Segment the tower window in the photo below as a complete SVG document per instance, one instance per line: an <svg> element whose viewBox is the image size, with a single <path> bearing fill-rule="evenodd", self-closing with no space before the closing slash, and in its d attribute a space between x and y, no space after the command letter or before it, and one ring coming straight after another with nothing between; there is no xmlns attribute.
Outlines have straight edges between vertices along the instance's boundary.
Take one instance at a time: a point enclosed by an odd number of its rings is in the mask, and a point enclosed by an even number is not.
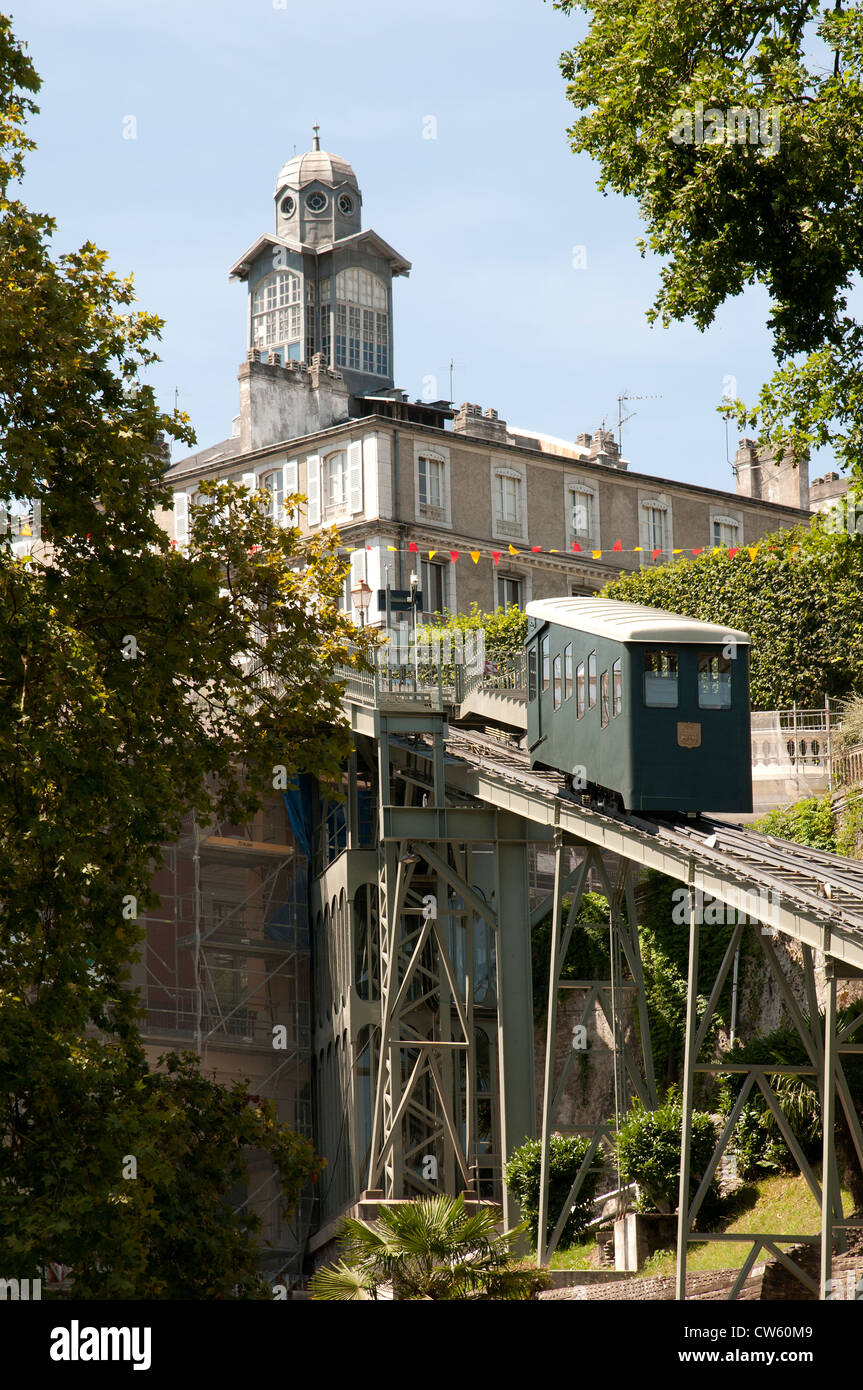
<svg viewBox="0 0 863 1390"><path fill-rule="evenodd" d="M286 196L282 201L281 206L281 210L284 215L290 215L294 212L295 206L295 202L292 196Z"/></svg>
<svg viewBox="0 0 863 1390"><path fill-rule="evenodd" d="M301 295L301 278L289 271L279 271L267 277L255 289L252 299L252 345L260 349L284 345L300 341L302 326Z"/></svg>
<svg viewBox="0 0 863 1390"><path fill-rule="evenodd" d="M345 194L340 194L338 201L338 206L342 213L349 216L353 211L353 202L349 195Z"/></svg>
<svg viewBox="0 0 863 1390"><path fill-rule="evenodd" d="M327 198L323 192L316 190L308 194L306 200L306 204L310 211L318 213L324 210L327 205Z"/></svg>
<svg viewBox="0 0 863 1390"><path fill-rule="evenodd" d="M335 365L384 376L389 375L389 319L386 283L370 272L357 268L352 268L337 273L335 290Z"/></svg>

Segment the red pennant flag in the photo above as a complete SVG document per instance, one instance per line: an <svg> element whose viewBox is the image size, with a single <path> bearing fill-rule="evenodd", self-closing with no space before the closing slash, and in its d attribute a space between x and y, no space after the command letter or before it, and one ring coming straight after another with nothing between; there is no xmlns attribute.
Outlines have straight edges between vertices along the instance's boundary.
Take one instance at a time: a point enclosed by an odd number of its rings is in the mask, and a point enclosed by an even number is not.
<svg viewBox="0 0 863 1390"><path fill-rule="evenodd" d="M368 543L366 548L369 552L370 551L372 550L372 546L369 544Z"/></svg>
<svg viewBox="0 0 863 1390"><path fill-rule="evenodd" d="M662 553L662 548L657 548L652 551L652 559L655 561Z"/></svg>
<svg viewBox="0 0 863 1390"><path fill-rule="evenodd" d="M614 552L615 551L622 551L622 541L619 539L615 541L615 542L612 548Z"/></svg>
<svg viewBox="0 0 863 1390"><path fill-rule="evenodd" d="M729 548L728 552L729 558L733 558L738 552L740 548L734 547L733 548Z"/></svg>
<svg viewBox="0 0 863 1390"><path fill-rule="evenodd" d="M418 546L416 542L411 541L408 546L408 552L414 552L418 551Z"/></svg>
<svg viewBox="0 0 863 1390"><path fill-rule="evenodd" d="M450 550L450 557L452 562L456 562L459 557L459 551L455 550Z"/></svg>
<svg viewBox="0 0 863 1390"><path fill-rule="evenodd" d="M693 549L691 553L695 557L699 556L703 552L703 548L699 548L697 549Z"/></svg>
<svg viewBox="0 0 863 1390"><path fill-rule="evenodd" d="M501 557L501 551L492 551L492 555L494 564L496 567Z"/></svg>
<svg viewBox="0 0 863 1390"><path fill-rule="evenodd" d="M541 547L539 546L532 546L531 549L532 553L540 553L541 551Z"/></svg>
<svg viewBox="0 0 863 1390"><path fill-rule="evenodd" d="M571 548L573 552L581 552L581 547L578 543L574 541Z"/></svg>

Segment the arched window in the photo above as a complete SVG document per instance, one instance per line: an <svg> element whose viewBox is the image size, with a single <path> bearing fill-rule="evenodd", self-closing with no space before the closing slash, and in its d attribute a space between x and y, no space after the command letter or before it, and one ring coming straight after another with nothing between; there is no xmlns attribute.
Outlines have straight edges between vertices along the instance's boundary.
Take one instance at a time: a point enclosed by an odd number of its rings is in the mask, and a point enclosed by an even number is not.
<svg viewBox="0 0 863 1390"><path fill-rule="evenodd" d="M347 454L343 451L339 451L328 456L324 462L324 484L326 488L326 504L329 509L336 509L346 506L348 501L348 479Z"/></svg>
<svg viewBox="0 0 863 1390"><path fill-rule="evenodd" d="M267 514L278 522L283 520L282 510L283 502L283 470L279 468L264 475L260 481L260 486L269 492L269 502L267 506Z"/></svg>
<svg viewBox="0 0 863 1390"><path fill-rule="evenodd" d="M252 347L260 349L281 346L300 341L302 326L301 283L299 276L282 269L263 279L254 291L252 299Z"/></svg>
<svg viewBox="0 0 863 1390"><path fill-rule="evenodd" d="M387 290L384 282L370 272L359 268L351 268L339 272L335 278L335 365L382 376L389 376L389 323Z"/></svg>

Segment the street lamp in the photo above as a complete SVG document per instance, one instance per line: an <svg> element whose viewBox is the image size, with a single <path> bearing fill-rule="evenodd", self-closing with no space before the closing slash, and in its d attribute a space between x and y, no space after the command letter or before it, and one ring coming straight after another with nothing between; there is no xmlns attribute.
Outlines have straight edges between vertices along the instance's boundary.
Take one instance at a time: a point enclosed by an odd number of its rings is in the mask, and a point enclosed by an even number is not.
<svg viewBox="0 0 863 1390"><path fill-rule="evenodd" d="M360 613L360 626L365 627L366 613L372 597L372 589L364 579L360 579L350 590L350 595L353 607Z"/></svg>
<svg viewBox="0 0 863 1390"><path fill-rule="evenodd" d="M419 582L417 572L412 572L409 578L411 609L411 617L414 653L414 664L415 692L418 688L418 663L417 640L417 611L416 598Z"/></svg>

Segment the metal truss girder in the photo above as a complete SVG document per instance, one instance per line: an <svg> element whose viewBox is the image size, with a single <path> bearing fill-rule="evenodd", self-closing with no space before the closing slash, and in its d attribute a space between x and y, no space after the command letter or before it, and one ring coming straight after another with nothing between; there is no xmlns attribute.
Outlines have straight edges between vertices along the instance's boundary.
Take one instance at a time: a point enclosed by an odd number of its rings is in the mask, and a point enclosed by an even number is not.
<svg viewBox="0 0 863 1390"><path fill-rule="evenodd" d="M494 808L447 808L431 806L402 807L398 806L384 806L383 811L383 840L409 841L413 840L442 841L461 843L523 840L524 832L515 819L498 813Z"/></svg>
<svg viewBox="0 0 863 1390"><path fill-rule="evenodd" d="M828 904L806 910L801 904L785 901L788 885L763 874L750 875L735 865L722 872L686 850L659 841L648 832L598 816L546 791L533 791L483 767L472 767L474 794L485 801L531 821L561 829L567 835L647 868L653 868L737 909L741 892L758 896L765 886L775 888L775 900L767 899L759 910L762 922L852 966L863 969L863 938L827 916Z"/></svg>

